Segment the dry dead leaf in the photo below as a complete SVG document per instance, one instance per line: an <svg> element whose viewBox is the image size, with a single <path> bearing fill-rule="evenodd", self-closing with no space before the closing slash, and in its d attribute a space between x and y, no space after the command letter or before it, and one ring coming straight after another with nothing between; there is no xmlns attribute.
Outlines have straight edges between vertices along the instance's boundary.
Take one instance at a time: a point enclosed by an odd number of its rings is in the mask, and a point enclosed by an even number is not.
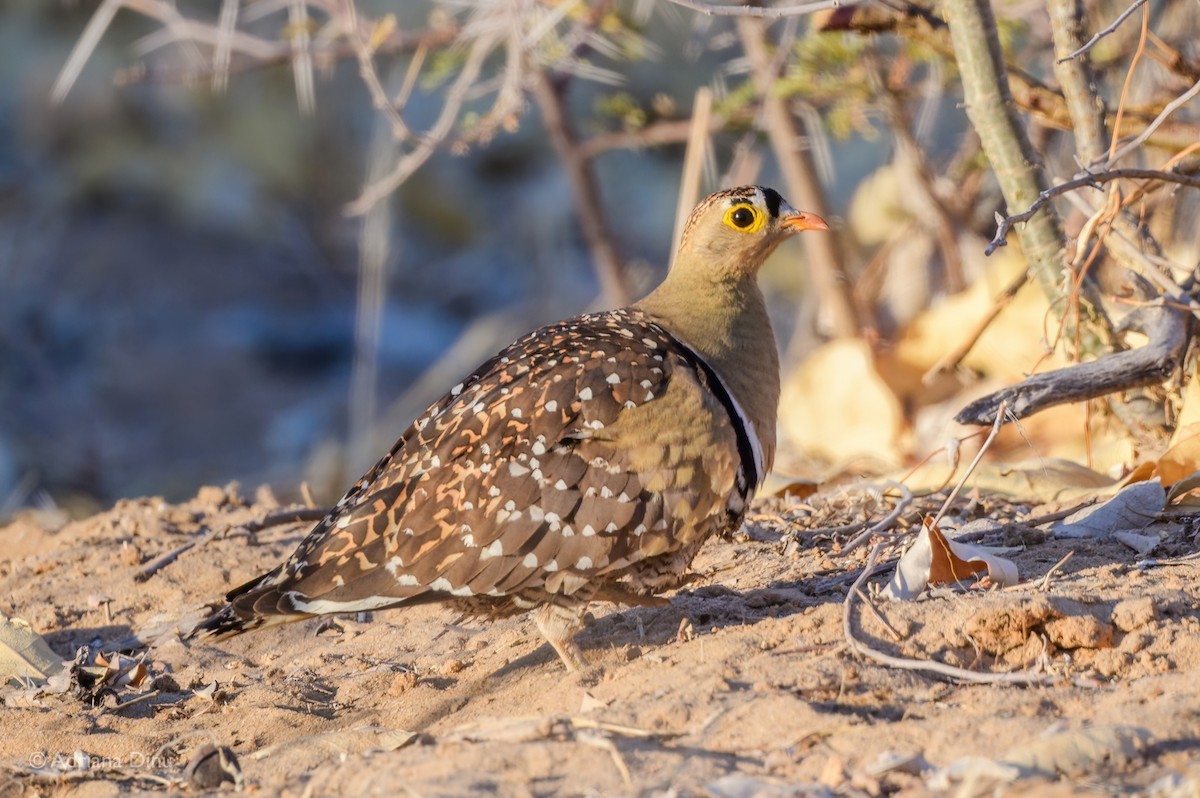
<svg viewBox="0 0 1200 798"><path fill-rule="evenodd" d="M0 681L12 680L22 682L27 679L43 684L51 677L64 670L61 658L55 655L43 638L33 631L29 623L22 619L0 615Z"/></svg>
<svg viewBox="0 0 1200 798"><path fill-rule="evenodd" d="M878 373L870 346L860 339L838 339L819 347L785 381L780 407L780 433L787 443L797 450L835 462L864 455L897 463L901 458L900 438L904 428L903 410L895 394ZM824 419L827 423L813 423Z"/></svg>
<svg viewBox="0 0 1200 798"><path fill-rule="evenodd" d="M1167 494L1167 505L1195 505L1200 502L1200 497L1189 494L1200 489L1200 470L1172 484Z"/></svg>
<svg viewBox="0 0 1200 798"><path fill-rule="evenodd" d="M960 582L973 575L986 573L993 582L1003 586L1014 584L1020 579L1015 564L999 556L995 550L967 543L949 540L927 519L913 544L897 563L895 574L882 593L887 597L905 600L915 599L931 584L948 584Z"/></svg>
<svg viewBox="0 0 1200 798"><path fill-rule="evenodd" d="M1051 527L1051 533L1060 538L1097 538L1109 536L1116 532L1137 532L1148 526L1163 509L1166 502L1166 492L1156 479L1127 485L1108 501L1082 509Z"/></svg>
<svg viewBox="0 0 1200 798"><path fill-rule="evenodd" d="M1099 495L1110 493L1117 485L1117 480L1072 461L1053 458L1043 458L1036 460L1010 464L985 462L980 464L972 474L968 483L970 487L983 491L1004 494L1042 502L1076 502ZM953 470L941 462L928 464L903 481L912 489L937 488L947 483L953 476Z"/></svg>

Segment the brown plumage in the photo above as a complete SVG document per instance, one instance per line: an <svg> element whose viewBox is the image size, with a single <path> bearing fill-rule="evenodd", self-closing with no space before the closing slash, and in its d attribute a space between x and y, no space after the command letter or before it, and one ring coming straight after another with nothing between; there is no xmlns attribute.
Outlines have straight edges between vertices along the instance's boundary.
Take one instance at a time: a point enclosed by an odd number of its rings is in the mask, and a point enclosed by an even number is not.
<svg viewBox="0 0 1200 798"><path fill-rule="evenodd" d="M497 354L429 408L311 532L284 564L228 593L228 602L192 631L222 636L326 613L358 611L448 600L470 614L500 617L536 608L538 625L570 669L585 663L573 639L589 601L600 598L633 604L677 585L706 538L734 531L773 457L779 382L775 343L755 279L759 265L788 233L826 227L823 220L791 209L773 189L746 187L711 195L690 215L673 269L660 287L632 307L577 317L532 332Z"/></svg>

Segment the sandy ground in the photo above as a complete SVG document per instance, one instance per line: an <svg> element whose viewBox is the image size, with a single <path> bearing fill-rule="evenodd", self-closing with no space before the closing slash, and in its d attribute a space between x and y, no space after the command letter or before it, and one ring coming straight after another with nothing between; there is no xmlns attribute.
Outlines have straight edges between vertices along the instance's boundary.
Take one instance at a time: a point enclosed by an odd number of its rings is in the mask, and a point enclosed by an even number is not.
<svg viewBox="0 0 1200 798"><path fill-rule="evenodd" d="M0 529L0 611L25 618L65 660L86 644L91 658L158 630L142 684L118 686L92 707L73 694L0 689L0 796L97 796L148 791L196 793L215 780L202 769L186 784L185 767L205 744L227 747L238 757L244 791L260 795L648 795L681 796L951 795L1200 794L1200 617L1193 550L1195 529L1185 519L1159 523L1151 530L1164 538L1150 564L1114 541L1056 540L1037 528L1013 527L992 536L1018 546L1022 584L1008 589L943 590L919 601L855 603L854 637L884 653L990 673L1042 667L1045 682L1029 686L969 684L872 662L847 650L842 604L866 557L866 546L842 555L846 535L810 530L815 518L798 499L763 502L739 540L709 543L696 562L702 577L660 609L599 606L581 641L594 667L583 675L567 674L528 618L461 626L448 608L428 607L342 619L321 631L316 621L265 630L218 644L182 642L174 629L200 606L287 556L308 525L281 525L250 533L245 526L279 508L237 496L236 489L207 488L180 506L151 499L125 500L108 512L66 525L32 514ZM1017 517L1046 510L1002 502L964 501L960 517ZM190 542L194 546L147 576L147 565Z"/></svg>

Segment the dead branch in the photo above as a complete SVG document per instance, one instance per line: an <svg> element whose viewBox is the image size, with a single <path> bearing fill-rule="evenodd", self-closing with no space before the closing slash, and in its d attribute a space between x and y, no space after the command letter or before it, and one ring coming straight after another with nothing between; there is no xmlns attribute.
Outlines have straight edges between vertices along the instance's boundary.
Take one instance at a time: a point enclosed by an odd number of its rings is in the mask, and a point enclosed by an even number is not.
<svg viewBox="0 0 1200 798"><path fill-rule="evenodd" d="M1070 402L1085 401L1123 390L1159 383L1175 371L1182 359L1189 337L1193 315L1172 303L1160 302L1132 311L1123 323L1124 328L1137 330L1147 335L1149 342L1140 348L1113 353L1093 361L1039 374L970 403L955 416L957 423L982 425L995 423L1000 405L1006 404L1013 418L1023 418L1046 408ZM1149 285L1130 272L1130 277L1149 290Z"/></svg>
<svg viewBox="0 0 1200 798"><path fill-rule="evenodd" d="M1065 193L1086 187L1098 188L1103 184L1118 179L1135 179L1154 180L1182 185L1194 188L1200 188L1200 175L1177 170L1160 170L1125 168L1101 172L1089 173L1046 189L1041 192L1033 203L1029 205L1026 211L1010 216L997 219L998 227L996 234L985 250L985 254L990 255L998 248L1007 245L1007 236L1014 225L1028 221L1033 217L1054 198Z"/></svg>

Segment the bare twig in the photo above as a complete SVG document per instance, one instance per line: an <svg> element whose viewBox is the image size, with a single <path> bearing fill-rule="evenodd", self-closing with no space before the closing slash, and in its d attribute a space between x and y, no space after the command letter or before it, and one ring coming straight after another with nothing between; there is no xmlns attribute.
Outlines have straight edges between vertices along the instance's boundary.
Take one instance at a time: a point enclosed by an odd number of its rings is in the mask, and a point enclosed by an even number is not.
<svg viewBox="0 0 1200 798"><path fill-rule="evenodd" d="M1162 111L1139 135L1115 152L1104 165L1106 169L1111 168L1116 163L1146 142L1171 114L1180 107L1188 102L1200 93L1200 79L1190 89L1167 104Z"/></svg>
<svg viewBox="0 0 1200 798"><path fill-rule="evenodd" d="M359 63L360 76L367 89L375 108L382 113L391 125L393 137L399 141L411 140L415 137L402 115L403 102L393 103L389 98L374 63L374 51L368 39L364 38L358 18L357 7L354 0L343 0L344 31ZM414 63L420 64L424 59L414 58Z"/></svg>
<svg viewBox="0 0 1200 798"><path fill-rule="evenodd" d="M103 0L89 20L83 32L78 39L68 59L56 79L51 92L52 101L57 104L62 101L76 81L117 12L125 4L120 0Z"/></svg>
<svg viewBox="0 0 1200 798"><path fill-rule="evenodd" d="M347 207L347 214L358 215L366 212L381 199L392 192L403 183L433 155L438 145L448 137L471 88L478 79L486 59L496 43L492 37L482 36L470 48L466 62L446 94L438 118L425 136L420 139L414 148L399 158L390 173L365 187L358 198Z"/></svg>
<svg viewBox="0 0 1200 798"><path fill-rule="evenodd" d="M300 507L275 512L256 520L240 526L249 532L257 532L272 527L291 523L319 521L331 512L333 508L321 507Z"/></svg>
<svg viewBox="0 0 1200 798"><path fill-rule="evenodd" d="M1001 401L996 411L996 417L989 434L982 444L962 477L948 495L942 506L930 522L928 526L936 526L947 511L967 480L980 463L984 455L998 434L1006 414L1007 407L1005 402Z"/></svg>
<svg viewBox="0 0 1200 798"><path fill-rule="evenodd" d="M534 96L542 115L543 123L565 172L573 195L581 230L593 259L606 304L613 306L625 304L630 299L625 277L624 264L616 249L613 236L607 224L592 164L582 153L566 112L560 90L543 70L537 69L532 77Z"/></svg>
<svg viewBox="0 0 1200 798"><path fill-rule="evenodd" d="M853 613L854 599L859 596L864 583L873 570L880 551L885 543L879 542L872 548L864 568L849 591L843 603L843 634L850 650L891 668L930 673L966 682L981 684L1037 684L1045 682L1048 678L1045 674L1027 670L1004 673L982 673L959 668L935 661L892 656L872 648L855 637L853 630Z"/></svg>
<svg viewBox="0 0 1200 798"><path fill-rule="evenodd" d="M309 27L308 7L304 0L294 0L288 4L289 38L292 57L291 61L298 106L303 113L311 113L315 110L316 102L313 69L313 60L310 48L311 38Z"/></svg>
<svg viewBox="0 0 1200 798"><path fill-rule="evenodd" d="M1055 573L1074 555L1075 551L1071 550L1057 562L1048 570L1040 584L1039 589L1044 592L1048 589L1050 581Z"/></svg>
<svg viewBox="0 0 1200 798"><path fill-rule="evenodd" d="M725 16L767 19L777 19L785 17L805 15L824 10L839 8L842 4L841 0L819 0L794 6L766 7L743 5L712 5L696 0L666 0L671 3L708 16Z"/></svg>
<svg viewBox="0 0 1200 798"><path fill-rule="evenodd" d="M903 642L904 638L887 620L878 609L861 590L858 590L858 596L863 605L872 615L887 631L895 642Z"/></svg>
<svg viewBox="0 0 1200 798"><path fill-rule="evenodd" d="M1062 194L1082 188L1089 187L1097 188L1104 183L1121 179L1134 179L1155 180L1177 184L1200 189L1200 175L1191 174L1173 170L1169 171L1131 168L1123 168L1101 172L1089 173L1061 183L1042 191L1026 211L1010 216L997 219L998 228L996 234L985 250L985 254L990 255L998 248L1006 245L1007 235L1016 224L1026 222L1032 218L1054 198Z"/></svg>
<svg viewBox="0 0 1200 798"><path fill-rule="evenodd" d="M1056 63L1061 63L1075 59L1089 50L1103 38L1111 34L1130 16L1139 8L1147 2L1147 0L1135 0L1112 24L1096 33L1090 40L1074 51L1057 59Z"/></svg>
<svg viewBox="0 0 1200 798"><path fill-rule="evenodd" d="M136 572L133 578L135 582L145 582L158 572L175 561L182 555L196 546L205 544L215 536L215 532L210 531L198 539L190 541L163 555L151 561Z"/></svg>

